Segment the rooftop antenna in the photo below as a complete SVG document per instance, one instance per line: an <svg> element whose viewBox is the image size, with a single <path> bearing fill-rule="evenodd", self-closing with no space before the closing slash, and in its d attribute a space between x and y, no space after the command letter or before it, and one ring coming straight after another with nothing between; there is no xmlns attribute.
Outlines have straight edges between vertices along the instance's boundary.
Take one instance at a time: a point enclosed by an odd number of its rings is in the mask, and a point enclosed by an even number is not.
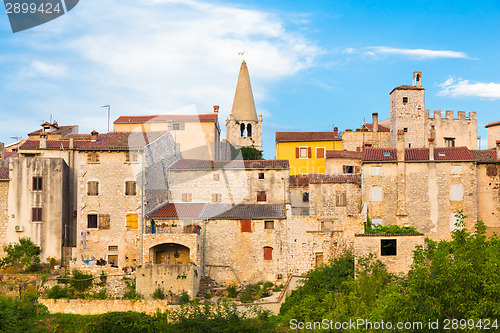
<svg viewBox="0 0 500 333"><path fill-rule="evenodd" d="M18 140L17 141L16 150L16 156L20 156L18 155L19 153L19 141L20 137L16 136L12 136L9 138L14 139Z"/></svg>
<svg viewBox="0 0 500 333"><path fill-rule="evenodd" d="M106 107L108 110L108 126L107 130L109 134L110 117L110 105L105 105L100 107L102 108Z"/></svg>

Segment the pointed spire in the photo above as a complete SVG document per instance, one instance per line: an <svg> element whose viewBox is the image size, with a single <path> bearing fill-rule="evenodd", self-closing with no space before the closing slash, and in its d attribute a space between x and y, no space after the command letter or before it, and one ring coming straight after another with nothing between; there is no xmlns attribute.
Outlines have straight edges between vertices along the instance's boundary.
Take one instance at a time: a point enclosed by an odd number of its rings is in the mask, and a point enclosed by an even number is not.
<svg viewBox="0 0 500 333"><path fill-rule="evenodd" d="M245 120L243 121L253 120L257 121L258 120L252 91L248 69L245 61L243 59L240 69L236 91L233 103L233 107L231 113L233 119L238 120Z"/></svg>

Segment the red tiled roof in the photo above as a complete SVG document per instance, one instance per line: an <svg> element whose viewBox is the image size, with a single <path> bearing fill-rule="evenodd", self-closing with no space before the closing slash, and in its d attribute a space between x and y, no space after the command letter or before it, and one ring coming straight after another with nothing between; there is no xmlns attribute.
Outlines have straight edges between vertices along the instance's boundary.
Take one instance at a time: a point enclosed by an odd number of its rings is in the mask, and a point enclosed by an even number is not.
<svg viewBox="0 0 500 333"><path fill-rule="evenodd" d="M401 85L399 86L394 88L391 92L391 93L395 90L425 90L424 88L416 86L408 85Z"/></svg>
<svg viewBox="0 0 500 333"><path fill-rule="evenodd" d="M68 133L61 138L64 139L71 139L71 138L75 140L90 140L91 138L91 134L83 133Z"/></svg>
<svg viewBox="0 0 500 333"><path fill-rule="evenodd" d="M207 204L202 214L203 219L217 219L221 220L230 219L282 219L286 218L286 210L284 204L240 204L236 205L226 204Z"/></svg>
<svg viewBox="0 0 500 333"><path fill-rule="evenodd" d="M496 121L498 122L493 122L486 125L485 126L486 128L500 125L500 121Z"/></svg>
<svg viewBox="0 0 500 333"><path fill-rule="evenodd" d="M381 132L390 132L390 129L386 127L379 124L378 127L378 131ZM368 128L373 131L373 123L365 123L364 125Z"/></svg>
<svg viewBox="0 0 500 333"><path fill-rule="evenodd" d="M148 215L150 218L179 219L195 219L199 218L202 212L206 205L205 203L168 203L160 208L153 212Z"/></svg>
<svg viewBox="0 0 500 333"><path fill-rule="evenodd" d="M171 170L205 170L228 169L289 169L289 160L238 160L216 161L206 160L186 159L182 159L175 163L171 168Z"/></svg>
<svg viewBox="0 0 500 333"><path fill-rule="evenodd" d="M470 151L475 158L477 162L481 163L494 163L498 162L497 157L497 153L495 149L491 149L489 150L470 150Z"/></svg>
<svg viewBox="0 0 500 333"><path fill-rule="evenodd" d="M9 179L9 167L0 167L0 179L4 180Z"/></svg>
<svg viewBox="0 0 500 333"><path fill-rule="evenodd" d="M110 133L99 134L97 141L93 142L90 140L74 140L73 144L74 150L117 150L142 149L151 143L167 133L168 132L108 132ZM61 139L59 140L47 140L47 149L69 149L69 139ZM28 140L20 146L20 149L40 149L40 140Z"/></svg>
<svg viewBox="0 0 500 333"><path fill-rule="evenodd" d="M359 174L316 174L311 176L309 180L310 184L325 183L350 183L361 184L361 174L357 173Z"/></svg>
<svg viewBox="0 0 500 333"><path fill-rule="evenodd" d="M326 152L326 158L343 159L361 159L363 156L363 152L347 151L346 150L342 151L328 150Z"/></svg>
<svg viewBox="0 0 500 333"><path fill-rule="evenodd" d="M363 161L389 161L396 160L397 158L397 149L395 148L372 148L366 147L363 152ZM383 154L386 153L386 155Z"/></svg>
<svg viewBox="0 0 500 333"><path fill-rule="evenodd" d="M476 159L467 147L452 147L448 148L440 147L436 147L434 151L434 160L439 161L473 161ZM363 161L392 161L397 160L397 149L393 148L365 148L363 155ZM429 161L429 148L405 148L405 161ZM391 156L385 156L384 153L389 153Z"/></svg>
<svg viewBox="0 0 500 333"><path fill-rule="evenodd" d="M276 132L276 142L294 142L317 141L330 141L341 140L341 137L334 137L334 132Z"/></svg>
<svg viewBox="0 0 500 333"><path fill-rule="evenodd" d="M72 125L68 126L59 126L56 130L48 132L46 133L49 134L61 134L71 129L78 126L76 125ZM28 136L32 136L39 135L43 133L43 129L39 129L28 134ZM49 125L53 126L55 125L51 124ZM46 123L42 124L43 125Z"/></svg>
<svg viewBox="0 0 500 333"><path fill-rule="evenodd" d="M212 122L216 121L217 117L216 113L210 114L188 115L155 115L133 116L121 116L113 122L116 124L132 123L159 122L183 121L186 122Z"/></svg>
<svg viewBox="0 0 500 333"><path fill-rule="evenodd" d="M13 151L9 152L5 152L4 154L4 158L8 158L9 157L17 154L17 152Z"/></svg>
<svg viewBox="0 0 500 333"><path fill-rule="evenodd" d="M289 178L290 186L307 186L309 183L309 174L301 174L299 175L291 175Z"/></svg>

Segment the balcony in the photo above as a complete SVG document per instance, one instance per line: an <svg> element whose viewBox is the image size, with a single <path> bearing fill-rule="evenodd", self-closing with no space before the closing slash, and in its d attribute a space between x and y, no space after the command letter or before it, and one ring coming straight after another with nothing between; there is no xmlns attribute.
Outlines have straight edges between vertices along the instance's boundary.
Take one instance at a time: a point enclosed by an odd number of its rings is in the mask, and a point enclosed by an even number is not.
<svg viewBox="0 0 500 333"><path fill-rule="evenodd" d="M147 234L195 234L200 235L201 225L193 223L186 223L186 221L156 221L150 225L146 225L145 232Z"/></svg>

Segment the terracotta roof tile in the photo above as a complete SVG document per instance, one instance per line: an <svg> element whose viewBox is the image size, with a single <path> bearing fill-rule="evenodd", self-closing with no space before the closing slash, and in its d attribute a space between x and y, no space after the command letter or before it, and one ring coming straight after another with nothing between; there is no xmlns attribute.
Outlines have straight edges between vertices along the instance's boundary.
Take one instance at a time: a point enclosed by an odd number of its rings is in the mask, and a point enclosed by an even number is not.
<svg viewBox="0 0 500 333"><path fill-rule="evenodd" d="M500 121L495 121L497 122L488 123L490 124L485 125L486 128L491 127L497 126L500 125Z"/></svg>
<svg viewBox="0 0 500 333"><path fill-rule="evenodd" d="M199 219L203 210L207 204L205 203L169 203L148 214L149 218L168 219Z"/></svg>
<svg viewBox="0 0 500 333"><path fill-rule="evenodd" d="M390 129L384 126L379 124L378 127L378 131L381 132L390 132ZM373 131L373 123L365 123L364 125L368 128Z"/></svg>
<svg viewBox="0 0 500 333"><path fill-rule="evenodd" d="M348 183L361 184L361 174L357 173L359 174L316 174L310 177L309 181L311 184L326 183Z"/></svg>
<svg viewBox="0 0 500 333"><path fill-rule="evenodd" d="M217 114L213 113L211 114L187 115L161 115L127 116L121 116L113 122L116 124L133 123L158 122L169 122L173 121L186 122L214 122L217 118Z"/></svg>
<svg viewBox="0 0 500 333"><path fill-rule="evenodd" d="M74 150L117 150L142 149L168 132L108 132L110 133L99 134L97 141L93 143L90 139L84 140L74 140L73 144ZM54 140L47 140L47 149L69 149L69 139ZM20 146L20 149L40 149L40 140L28 140Z"/></svg>
<svg viewBox="0 0 500 333"><path fill-rule="evenodd" d="M328 150L326 152L326 158L343 159L362 159L363 156L363 152L347 151L346 150L342 151Z"/></svg>
<svg viewBox="0 0 500 333"><path fill-rule="evenodd" d="M397 159L397 149L395 148L370 148L368 147L364 149L363 154L363 161L392 161Z"/></svg>
<svg viewBox="0 0 500 333"><path fill-rule="evenodd" d="M7 167L0 167L0 179L4 180L9 179L9 168Z"/></svg>
<svg viewBox="0 0 500 333"><path fill-rule="evenodd" d="M282 219L286 218L286 210L284 204L241 204L237 205L225 204L207 204L202 216L205 219L264 219L268 218L273 219Z"/></svg>
<svg viewBox="0 0 500 333"><path fill-rule="evenodd" d="M424 88L416 86L408 85L401 85L399 86L394 88L391 92L391 93L395 90L425 90Z"/></svg>
<svg viewBox="0 0 500 333"><path fill-rule="evenodd" d="M50 134L61 134L78 126L76 125L71 125L67 126L59 126L56 130L49 132L46 133ZM43 129L39 129L28 134L28 136L32 136L39 135L43 133ZM53 124L49 124L52 125L53 127ZM42 124L43 125L46 123Z"/></svg>
<svg viewBox="0 0 500 333"><path fill-rule="evenodd" d="M309 183L309 174L302 174L298 175L291 175L289 179L290 185L291 186L307 186Z"/></svg>
<svg viewBox="0 0 500 333"><path fill-rule="evenodd" d="M17 152L13 151L9 152L5 152L4 154L4 158L8 158L9 157L17 154Z"/></svg>
<svg viewBox="0 0 500 333"><path fill-rule="evenodd" d="M496 158L496 151L495 149L491 149L489 150L472 150L470 151L475 158L477 162L482 163L497 163L498 161Z"/></svg>
<svg viewBox="0 0 500 333"><path fill-rule="evenodd" d="M295 142L318 141L336 141L341 140L341 137L334 137L334 132L276 132L276 142Z"/></svg>
<svg viewBox="0 0 500 333"><path fill-rule="evenodd" d="M439 161L474 161L475 158L467 147L436 147L434 151L434 160ZM393 148L365 148L363 155L363 161L393 161L397 160L397 149ZM429 161L429 148L405 148L405 161Z"/></svg>
<svg viewBox="0 0 500 333"><path fill-rule="evenodd" d="M238 160L216 161L206 160L186 159L182 159L175 163L171 168L171 170L206 170L229 169L278 169L289 170L289 160Z"/></svg>

